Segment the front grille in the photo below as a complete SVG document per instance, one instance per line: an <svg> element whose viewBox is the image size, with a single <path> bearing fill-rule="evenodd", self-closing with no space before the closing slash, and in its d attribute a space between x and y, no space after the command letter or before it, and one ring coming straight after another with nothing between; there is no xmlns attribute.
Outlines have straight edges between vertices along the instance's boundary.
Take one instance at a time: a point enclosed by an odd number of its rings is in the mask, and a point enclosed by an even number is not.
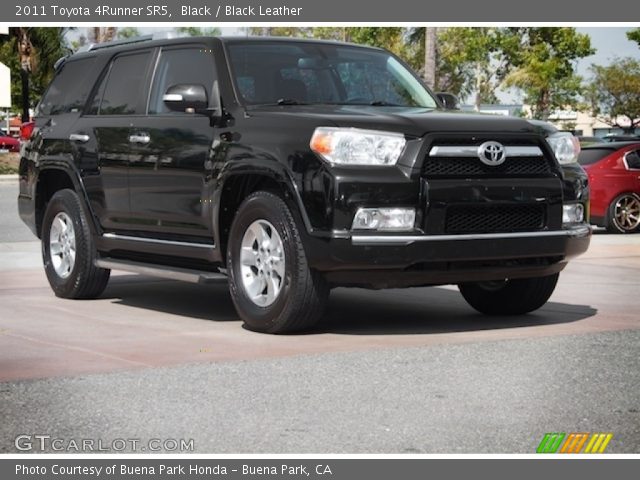
<svg viewBox="0 0 640 480"><path fill-rule="evenodd" d="M548 161L543 157L508 157L503 164L496 166L488 166L481 162L478 158L468 157L434 157L426 156L423 168L423 175L427 177L463 177L486 176L536 176L549 175L552 171Z"/></svg>
<svg viewBox="0 0 640 480"><path fill-rule="evenodd" d="M498 233L541 230L545 224L545 206L541 204L509 205L493 205L459 205L448 207L446 213L445 231L452 234L475 233Z"/></svg>

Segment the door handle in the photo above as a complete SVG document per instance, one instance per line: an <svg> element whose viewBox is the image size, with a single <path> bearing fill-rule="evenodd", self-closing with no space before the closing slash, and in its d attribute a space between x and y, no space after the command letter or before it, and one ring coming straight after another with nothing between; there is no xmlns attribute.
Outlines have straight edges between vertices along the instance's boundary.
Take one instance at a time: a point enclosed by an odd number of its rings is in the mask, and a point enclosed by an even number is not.
<svg viewBox="0 0 640 480"><path fill-rule="evenodd" d="M71 141L85 143L89 141L90 139L89 135L85 134L74 133L69 135L69 140Z"/></svg>
<svg viewBox="0 0 640 480"><path fill-rule="evenodd" d="M149 143L151 139L149 135L150 134L143 133L139 133L137 134L133 134L129 136L129 142L132 143L143 144L147 144Z"/></svg>

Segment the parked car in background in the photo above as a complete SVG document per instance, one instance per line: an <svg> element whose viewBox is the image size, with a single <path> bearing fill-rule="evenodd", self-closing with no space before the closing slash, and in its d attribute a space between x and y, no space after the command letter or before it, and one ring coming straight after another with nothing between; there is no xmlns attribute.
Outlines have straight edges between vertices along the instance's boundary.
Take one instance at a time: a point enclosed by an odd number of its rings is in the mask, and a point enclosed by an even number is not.
<svg viewBox="0 0 640 480"><path fill-rule="evenodd" d="M15 152L19 152L20 148L20 143L18 139L8 136L4 135L0 135L0 153Z"/></svg>
<svg viewBox="0 0 640 480"><path fill-rule="evenodd" d="M640 136L631 134L610 134L603 137L604 142L614 142L635 141L640 141Z"/></svg>
<svg viewBox="0 0 640 480"><path fill-rule="evenodd" d="M33 131L35 125L35 121L28 121L30 122L25 122L21 124L20 129L20 139L24 141L26 141L30 138Z"/></svg>
<svg viewBox="0 0 640 480"><path fill-rule="evenodd" d="M590 208L591 212L591 222L597 225L605 227L611 232L624 233L630 233L640 231L640 141L634 142L620 142L599 144L583 147L578 160L588 174L591 190Z"/></svg>
<svg viewBox="0 0 640 480"><path fill-rule="evenodd" d="M581 146L585 146L597 143L603 143L607 142L601 137L589 136L577 136Z"/></svg>

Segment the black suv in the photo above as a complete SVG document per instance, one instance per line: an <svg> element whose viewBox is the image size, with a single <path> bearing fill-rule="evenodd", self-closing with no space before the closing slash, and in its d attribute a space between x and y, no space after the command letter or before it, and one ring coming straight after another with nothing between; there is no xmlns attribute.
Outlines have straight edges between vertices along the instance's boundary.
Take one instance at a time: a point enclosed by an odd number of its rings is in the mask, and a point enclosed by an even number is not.
<svg viewBox="0 0 640 480"><path fill-rule="evenodd" d="M67 298L92 298L102 294L112 268L202 283L227 281L236 310L251 330L278 333L310 328L322 315L331 286L382 288L456 284L471 307L488 314L521 314L537 309L548 300L567 261L587 249L590 239L587 178L576 160L579 148L576 139L545 124L514 118L444 111L452 107L451 96L431 93L402 61L384 50L334 42L288 39L223 38L191 38L167 40L139 39L122 44L103 44L59 61L55 77L37 108L35 129L21 157L19 207L21 217L41 240L45 271L55 295Z"/></svg>

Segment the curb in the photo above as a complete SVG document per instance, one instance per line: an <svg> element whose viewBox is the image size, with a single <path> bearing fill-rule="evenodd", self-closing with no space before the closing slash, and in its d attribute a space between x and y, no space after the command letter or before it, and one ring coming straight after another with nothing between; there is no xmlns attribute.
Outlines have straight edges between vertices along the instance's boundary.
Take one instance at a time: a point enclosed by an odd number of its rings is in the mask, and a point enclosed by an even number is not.
<svg viewBox="0 0 640 480"><path fill-rule="evenodd" d="M2 183L17 182L19 177L18 174L8 174L4 175L0 175L0 183Z"/></svg>

